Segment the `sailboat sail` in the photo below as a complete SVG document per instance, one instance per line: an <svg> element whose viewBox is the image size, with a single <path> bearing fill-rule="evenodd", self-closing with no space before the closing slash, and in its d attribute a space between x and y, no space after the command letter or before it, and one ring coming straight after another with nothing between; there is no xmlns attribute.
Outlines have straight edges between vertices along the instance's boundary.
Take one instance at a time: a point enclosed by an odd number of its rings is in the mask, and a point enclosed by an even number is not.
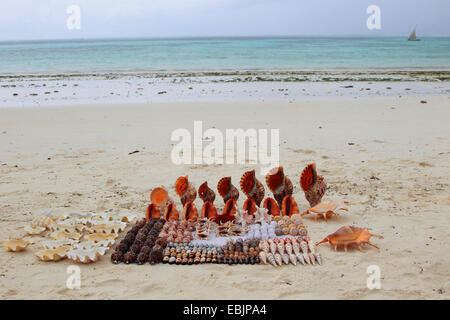
<svg viewBox="0 0 450 320"><path fill-rule="evenodd" d="M414 28L410 35L409 34L408 41L417 41L420 39L417 39L416 34L416 28Z"/></svg>

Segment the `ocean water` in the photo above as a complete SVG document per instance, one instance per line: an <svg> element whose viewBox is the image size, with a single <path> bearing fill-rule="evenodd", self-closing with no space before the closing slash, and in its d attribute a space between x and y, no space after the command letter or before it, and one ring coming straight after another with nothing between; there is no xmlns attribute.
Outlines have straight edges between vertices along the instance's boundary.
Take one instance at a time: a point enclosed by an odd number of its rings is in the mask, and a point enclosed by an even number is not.
<svg viewBox="0 0 450 320"><path fill-rule="evenodd" d="M341 38L319 37L291 37L287 38L202 38L168 39L112 39L58 41L0 42L0 74L24 74L116 72L163 71L208 71L293 69L297 70L352 69L384 68L389 69L415 68L424 69L450 69L450 38L425 38L417 42L408 42L405 37L368 38L362 37Z"/></svg>

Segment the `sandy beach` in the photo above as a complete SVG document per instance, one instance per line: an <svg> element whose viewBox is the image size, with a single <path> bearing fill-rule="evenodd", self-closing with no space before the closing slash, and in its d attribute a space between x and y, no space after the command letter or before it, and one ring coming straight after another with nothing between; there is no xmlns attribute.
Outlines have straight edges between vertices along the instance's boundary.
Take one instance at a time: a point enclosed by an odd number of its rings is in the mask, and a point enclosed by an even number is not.
<svg viewBox="0 0 450 320"><path fill-rule="evenodd" d="M242 101L216 101L166 102L77 105L0 108L0 224L2 239L25 237L36 242L22 253L0 252L0 295L2 299L329 299L450 299L449 216L450 143L448 82L400 84L402 94L359 96L359 88L338 89L356 91L352 97L334 95L296 99L279 98ZM294 184L294 196L302 211L307 209L307 202L299 185L299 174L306 164L316 162L319 173L329 182L325 199L347 200L351 203L350 212L325 222L304 217L312 240L318 241L344 225L368 227L385 239L372 239L381 249L366 247L364 253L354 249L336 252L327 244L318 247L325 263L321 266L238 266L216 265L179 266L169 265L113 265L108 254L95 264L81 265L81 290L66 289L68 259L55 263L39 261L34 254L43 238L26 236L23 229L34 216L50 208L54 212L124 211L143 216L152 189L163 184L169 189L172 197L178 199L173 189L176 177L187 174L197 188L206 179L213 187L222 176L229 175L237 183L243 172L254 167L250 165L174 165L169 156L174 143L170 138L172 131L181 127L192 131L194 120L202 120L204 128L233 128L280 129L280 163ZM366 285L367 266L378 265L381 272L381 289L369 290ZM5 107L12 97L12 91L5 96ZM393 87L388 83L376 83L380 88ZM219 209L223 207L221 201L215 200ZM201 208L201 199L195 202ZM325 92L337 89L329 87Z"/></svg>

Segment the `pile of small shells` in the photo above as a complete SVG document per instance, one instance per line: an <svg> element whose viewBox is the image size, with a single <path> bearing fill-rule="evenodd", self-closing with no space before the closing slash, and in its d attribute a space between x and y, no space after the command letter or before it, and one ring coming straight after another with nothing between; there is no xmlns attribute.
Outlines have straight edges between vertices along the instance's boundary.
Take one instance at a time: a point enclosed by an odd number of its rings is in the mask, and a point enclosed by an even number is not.
<svg viewBox="0 0 450 320"><path fill-rule="evenodd" d="M216 231L216 235L219 237L223 237L238 236L242 235L245 231L242 226L231 221L224 223L217 226Z"/></svg>
<svg viewBox="0 0 450 320"><path fill-rule="evenodd" d="M191 242L193 238L193 232L196 229L195 222L191 221L168 221L164 226L161 232L160 237L167 237L167 242L170 243L187 244Z"/></svg>
<svg viewBox="0 0 450 320"><path fill-rule="evenodd" d="M241 238L236 240L229 239L225 246L223 246L218 257L218 263L233 264L259 264L260 262L259 254L260 250L259 245L259 239L254 239L250 240Z"/></svg>
<svg viewBox="0 0 450 320"><path fill-rule="evenodd" d="M276 235L275 232L277 226L277 222L273 221L269 223L263 222L260 224L253 224L249 226L249 231L246 236L247 239L260 239L262 240L271 238L275 238Z"/></svg>
<svg viewBox="0 0 450 320"><path fill-rule="evenodd" d="M275 229L275 234L278 236L286 235L299 236L307 236L308 234L306 227L303 223L300 214L295 214L291 216L276 216L272 218L272 221L276 221L277 225Z"/></svg>
<svg viewBox="0 0 450 320"><path fill-rule="evenodd" d="M147 221L144 219L138 221L128 232L116 247L111 256L111 261L116 264L122 262L127 263L125 264L134 263L143 264L147 262L153 264L161 262L163 258L163 249L167 244L166 237L159 237L161 231L165 223L165 220L161 219L152 218Z"/></svg>
<svg viewBox="0 0 450 320"><path fill-rule="evenodd" d="M211 246L197 246L187 245L169 244L164 251L163 263L187 265L197 264L212 263L217 263L218 261L219 248Z"/></svg>
<svg viewBox="0 0 450 320"><path fill-rule="evenodd" d="M317 262L320 266L322 263L322 259L320 253L318 253L314 244L308 237L294 237L290 238L277 238L261 241L259 246L261 250L259 253L259 257L262 264L270 264L274 266L281 266L284 264L291 264L295 265L299 262L304 265L307 264L314 264Z"/></svg>
<svg viewBox="0 0 450 320"><path fill-rule="evenodd" d="M196 231L196 237L199 239L203 240L208 239L209 236L211 231L212 225L213 224L212 221L208 220L207 218L203 218L198 220Z"/></svg>

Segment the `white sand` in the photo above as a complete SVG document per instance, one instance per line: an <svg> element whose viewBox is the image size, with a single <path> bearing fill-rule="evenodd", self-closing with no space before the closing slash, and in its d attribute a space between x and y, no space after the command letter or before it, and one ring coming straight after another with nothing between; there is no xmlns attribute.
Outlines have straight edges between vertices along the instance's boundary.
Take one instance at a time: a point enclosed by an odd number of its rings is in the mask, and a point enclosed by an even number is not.
<svg viewBox="0 0 450 320"><path fill-rule="evenodd" d="M324 259L324 266L298 266L294 267L203 265L192 266L146 265L112 265L107 254L99 263L81 266L83 287L79 290L66 289L66 269L71 263L67 260L56 263L39 262L33 253L38 249L37 243L21 253L0 252L0 294L3 299L167 298L218 299L309 299L313 298L368 299L410 299L427 298L448 299L450 295L449 217L450 139L450 100L446 94L432 96L344 99L319 99L288 102L242 102L186 103L106 106L98 105L34 108L0 108L0 226L2 239L24 236L23 228L34 214L48 208L61 212L79 212L113 210L129 210L143 216L151 188L163 184L169 187L174 198L173 184L178 176L188 174L197 187L206 179L214 187L221 176L230 175L237 186L241 174L252 166L232 165L173 165L169 155L171 148L170 133L177 128L192 129L194 120L203 120L204 127L229 128L280 128L280 161L295 186L295 198L303 211L307 203L299 187L299 174L307 163L314 161L330 186L325 198L346 200L352 203L349 214L332 219L327 223L305 218L312 239L318 241L344 224L370 227L385 239L372 239L381 249L366 247L365 251L334 252L329 245L318 247ZM366 267L377 264L381 271L381 290L369 290L366 286ZM141 152L131 155L127 154L135 149Z"/></svg>

